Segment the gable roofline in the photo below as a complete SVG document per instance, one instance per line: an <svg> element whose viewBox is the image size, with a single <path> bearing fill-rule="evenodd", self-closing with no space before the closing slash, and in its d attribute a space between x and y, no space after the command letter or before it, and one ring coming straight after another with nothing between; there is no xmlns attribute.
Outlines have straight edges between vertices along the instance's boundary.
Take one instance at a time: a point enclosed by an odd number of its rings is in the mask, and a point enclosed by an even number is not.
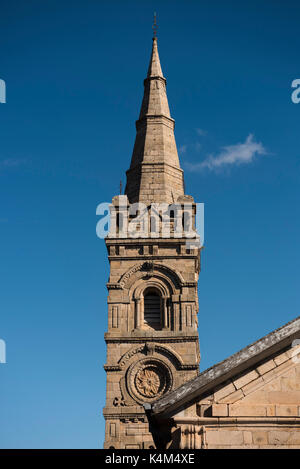
<svg viewBox="0 0 300 469"><path fill-rule="evenodd" d="M296 318L283 326L275 330L222 361L202 372L195 378L185 383L178 388L157 400L151 406L151 415L158 417L173 414L198 396L208 392L212 389L231 378L231 377L244 371L250 367L262 361L271 355L290 345L293 340L300 337L300 315Z"/></svg>

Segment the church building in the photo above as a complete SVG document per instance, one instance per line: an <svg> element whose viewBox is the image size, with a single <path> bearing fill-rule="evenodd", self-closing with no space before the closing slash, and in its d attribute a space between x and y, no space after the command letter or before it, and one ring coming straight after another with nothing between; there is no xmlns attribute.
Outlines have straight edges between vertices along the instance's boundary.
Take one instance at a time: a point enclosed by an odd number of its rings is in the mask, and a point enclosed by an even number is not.
<svg viewBox="0 0 300 469"><path fill-rule="evenodd" d="M200 355L198 331L198 280L200 269L201 244L195 231L197 206L192 196L185 194L184 174L179 162L174 133L174 121L170 114L166 90L166 80L162 71L158 53L157 38L154 33L152 51L147 76L144 81L144 94L139 117L136 123L136 137L124 195L114 196L111 206L111 231L105 240L110 264L110 274L108 282L108 329L105 335L107 358L104 367L107 375L106 404L103 412L106 422L104 449L153 449L266 448L300 448L300 318L296 319L205 371L199 372ZM163 203L167 207L169 233L162 230L164 217L159 210ZM129 226L136 226L135 236L130 234ZM184 229L181 237L177 228L180 224ZM143 215L138 204L145 208ZM144 225L150 227L146 234Z"/></svg>

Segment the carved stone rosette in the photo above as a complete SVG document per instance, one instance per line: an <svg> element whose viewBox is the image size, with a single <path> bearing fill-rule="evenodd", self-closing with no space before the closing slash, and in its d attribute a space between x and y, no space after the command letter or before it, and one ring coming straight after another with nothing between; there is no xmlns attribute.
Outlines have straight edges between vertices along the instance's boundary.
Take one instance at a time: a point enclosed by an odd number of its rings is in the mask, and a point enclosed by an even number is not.
<svg viewBox="0 0 300 469"><path fill-rule="evenodd" d="M140 404L153 401L167 392L172 388L173 380L172 373L168 365L164 362L156 358L146 358L135 363L128 368L127 375L127 389L131 396Z"/></svg>

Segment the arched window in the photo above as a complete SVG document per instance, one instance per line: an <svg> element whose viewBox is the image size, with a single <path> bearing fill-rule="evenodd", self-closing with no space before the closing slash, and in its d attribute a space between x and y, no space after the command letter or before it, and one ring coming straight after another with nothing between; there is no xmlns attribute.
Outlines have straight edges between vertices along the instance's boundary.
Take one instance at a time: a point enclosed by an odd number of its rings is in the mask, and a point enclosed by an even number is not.
<svg viewBox="0 0 300 469"><path fill-rule="evenodd" d="M116 218L116 230L118 234L122 229L122 216L119 211L118 213L117 211Z"/></svg>
<svg viewBox="0 0 300 469"><path fill-rule="evenodd" d="M161 320L161 298L159 294L155 289L150 288L145 291L144 296L144 325L145 325L157 330L161 328L162 321Z"/></svg>
<svg viewBox="0 0 300 469"><path fill-rule="evenodd" d="M155 234L159 235L159 224L157 218L155 216L151 216L150 219L150 233L153 238Z"/></svg>
<svg viewBox="0 0 300 469"><path fill-rule="evenodd" d="M170 210L169 213L170 220L174 220L175 216L175 211L174 210Z"/></svg>
<svg viewBox="0 0 300 469"><path fill-rule="evenodd" d="M184 233L190 233L192 230L192 220L191 213L188 211L183 211L182 214L182 226Z"/></svg>

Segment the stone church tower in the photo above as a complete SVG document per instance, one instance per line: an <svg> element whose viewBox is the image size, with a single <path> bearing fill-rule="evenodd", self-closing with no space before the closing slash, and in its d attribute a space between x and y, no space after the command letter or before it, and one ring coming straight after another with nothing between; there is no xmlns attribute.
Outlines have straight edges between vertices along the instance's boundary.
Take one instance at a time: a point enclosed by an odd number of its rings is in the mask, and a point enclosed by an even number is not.
<svg viewBox="0 0 300 469"><path fill-rule="evenodd" d="M154 36L150 63L144 85L144 94L139 118L136 124L136 137L124 195L114 197L111 206L111 225L116 227L116 231L110 233L106 239L110 269L108 288L108 330L105 335L107 347L107 360L104 367L107 374L106 405L104 409L106 424L104 448L156 448L160 446L147 417L147 411L154 401L198 375L200 357L197 324L198 303L197 294L197 285L200 266L200 250L185 237L177 236L175 226L179 218L191 223L192 231L195 225L196 205L192 197L185 195L183 173L179 161L174 134L174 121L171 117L166 92L166 80L163 75L158 54L157 40ZM150 207L154 204L174 204L168 210L170 235L166 237L160 227L156 236L143 236L143 230L138 237L129 236L125 229L130 222L134 222L136 215L128 209L136 202L145 204L150 226L163 220L161 214L156 219L150 215Z"/></svg>

